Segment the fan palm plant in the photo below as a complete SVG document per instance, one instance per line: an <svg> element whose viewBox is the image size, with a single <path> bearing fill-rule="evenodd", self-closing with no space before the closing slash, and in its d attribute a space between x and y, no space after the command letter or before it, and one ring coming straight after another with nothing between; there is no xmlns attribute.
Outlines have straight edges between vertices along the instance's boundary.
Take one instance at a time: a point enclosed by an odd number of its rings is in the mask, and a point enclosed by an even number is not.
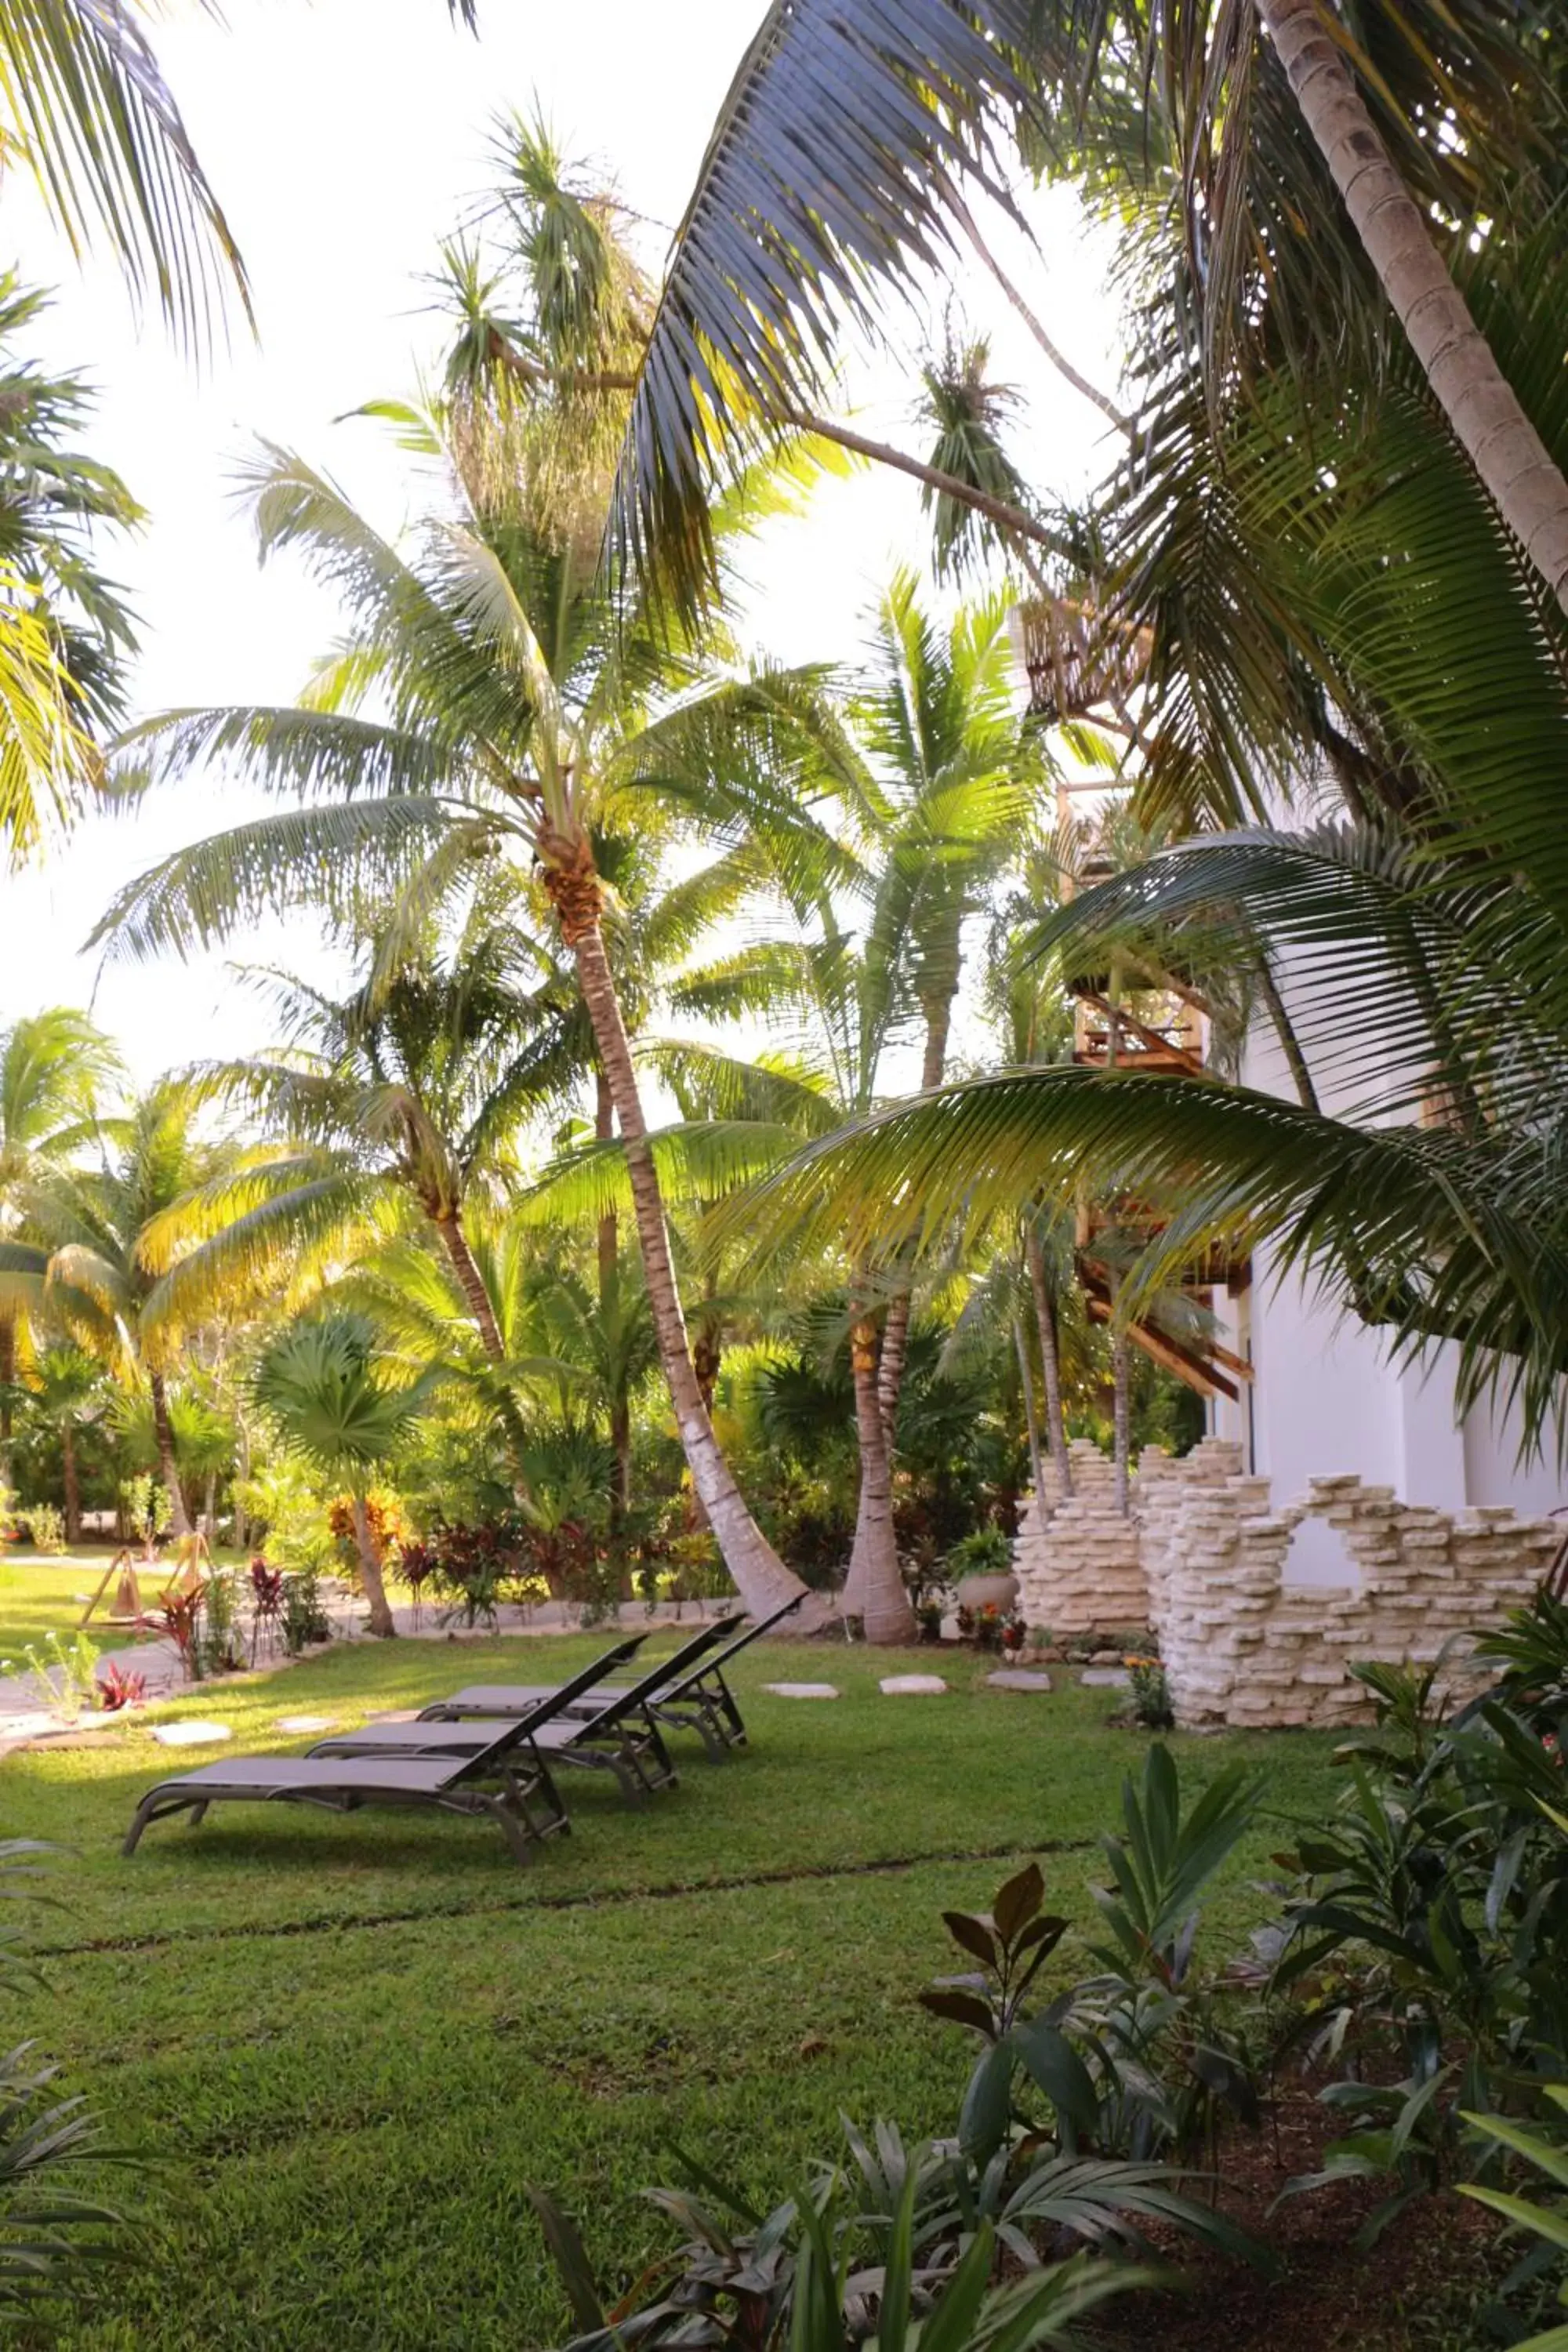
<svg viewBox="0 0 1568 2352"><path fill-rule="evenodd" d="M369 1607L370 1631L387 1639L396 1632L369 1521L366 1494L376 1472L385 1467L424 1409L439 1375L429 1370L399 1384L384 1377L374 1360L373 1329L366 1318L340 1313L295 1325L263 1351L253 1372L254 1401L270 1416L285 1446L349 1488L356 1548Z"/></svg>

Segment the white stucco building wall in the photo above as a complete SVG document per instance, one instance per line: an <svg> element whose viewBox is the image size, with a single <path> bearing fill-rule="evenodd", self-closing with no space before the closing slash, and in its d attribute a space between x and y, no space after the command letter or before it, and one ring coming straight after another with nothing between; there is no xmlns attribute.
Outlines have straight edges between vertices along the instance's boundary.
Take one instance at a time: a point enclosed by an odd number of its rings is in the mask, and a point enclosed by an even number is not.
<svg viewBox="0 0 1568 2352"><path fill-rule="evenodd" d="M1568 1506L1568 1475L1559 1467L1550 1436L1545 1453L1521 1460L1518 1418L1483 1404L1460 1416L1455 1394L1456 1349L1447 1348L1395 1361L1388 1336L1363 1323L1337 1298L1320 1296L1309 1277L1281 1268L1267 1246L1255 1254L1251 1287L1238 1298L1215 1297L1229 1346L1253 1367L1254 1381L1237 1403L1217 1397L1209 1410L1212 1433L1241 1444L1246 1469L1269 1478L1277 1505L1304 1496L1310 1478L1349 1475L1392 1488L1402 1500L1447 1509L1506 1505L1532 1518ZM1336 1531L1322 1520L1307 1520L1296 1531L1287 1571L1290 1581L1342 1583L1350 1567ZM1250 1087L1294 1098L1295 1088L1274 1028L1259 1021L1249 1036L1241 1076ZM1331 1060L1314 1051L1310 1056L1322 1106L1330 1113L1350 1109L1352 1087L1364 1095L1368 1073L1338 1079ZM1285 969L1283 991L1291 1013L1310 1031L1310 976Z"/></svg>

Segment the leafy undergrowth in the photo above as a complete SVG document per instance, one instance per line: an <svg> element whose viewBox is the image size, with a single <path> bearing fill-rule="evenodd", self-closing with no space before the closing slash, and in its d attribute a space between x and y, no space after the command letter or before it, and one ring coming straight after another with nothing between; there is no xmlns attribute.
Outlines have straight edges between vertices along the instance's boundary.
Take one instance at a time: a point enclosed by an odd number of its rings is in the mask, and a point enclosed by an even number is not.
<svg viewBox="0 0 1568 2352"><path fill-rule="evenodd" d="M97 2095L116 2129L165 2160L149 2180L150 2250L96 2319L63 2340L99 2352L331 2347L334 2351L541 2347L561 2340L568 2322L525 2192L541 2182L573 2206L607 2283L663 2241L637 2191L670 2175L672 2140L755 2198L772 2201L839 2146L838 2115L894 2116L910 2137L952 2131L969 2062L961 2039L921 2011L914 1994L948 1959L940 1908L985 1905L1008 1861L1041 1855L1054 1906L1084 1922L1094 1842L1144 1743L1106 1724L1107 1696L1066 1682L1047 1698L987 1690L984 1661L942 1658L953 1689L942 1699L885 1699L875 1682L905 1661L835 1649L759 1644L738 1673L754 1750L717 1769L683 1739L681 1786L638 1813L621 1806L606 1776L580 1772L565 1783L577 1830L521 1872L485 1826L413 1814L335 1818L294 1809L216 1811L199 1830L158 1823L129 1863L117 1849L138 1793L184 1763L138 1727L6 1761L3 1828L72 1847L46 1960L53 1991L25 2020ZM355 1645L279 1674L194 1692L178 1708L229 1723L237 1747L292 1748L276 1717L308 1711L347 1724L470 1680L552 1678L594 1654L592 1639ZM1326 1741L1178 1740L1190 1791L1237 1755L1267 1756L1273 1819L1237 1860L1214 1924L1237 1939L1264 1906L1252 1886L1284 1818L1320 1817L1331 1799ZM780 1701L759 1685L804 1673L838 1684L837 1702ZM1082 1971L1073 1936L1052 1965L1064 1977Z"/></svg>

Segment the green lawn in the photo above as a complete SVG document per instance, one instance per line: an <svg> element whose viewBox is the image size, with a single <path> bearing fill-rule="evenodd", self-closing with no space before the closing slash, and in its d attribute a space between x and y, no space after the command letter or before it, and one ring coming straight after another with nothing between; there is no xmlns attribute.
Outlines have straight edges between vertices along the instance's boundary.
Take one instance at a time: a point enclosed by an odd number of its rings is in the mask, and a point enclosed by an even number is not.
<svg viewBox="0 0 1568 2352"><path fill-rule="evenodd" d="M138 1791L181 1762L140 1729L6 1762L2 1828L68 1843L77 1858L59 1872L70 1912L46 1923L52 1998L29 2001L22 2021L106 2104L115 2129L165 2159L146 2194L159 2226L152 2256L107 2318L68 2339L100 2352L219 2352L219 2347L505 2352L557 2342L566 2321L524 2193L536 2181L564 2195L602 2264L631 2261L660 2241L637 2190L670 2174L665 2147L675 2139L744 2189L770 2199L796 2186L810 2158L836 2150L838 2114L893 2116L910 2133L951 2130L968 2061L963 2039L918 2009L915 1990L950 1960L940 1908L984 1903L1018 1857L1043 1855L1055 1905L1081 1920L1093 1843L1142 1744L1105 1723L1115 1696L1068 1681L1047 1699L987 1691L978 1661L943 1655L954 1690L942 1699L884 1699L875 1678L909 1661L767 1644L749 1654L740 1672L753 1752L717 1769L683 1740L681 1786L638 1813L621 1807L606 1775L573 1774L565 1783L577 1830L521 1872L485 1826L434 1818L221 1810L198 1830L155 1824L131 1862L116 1851ZM308 1709L348 1720L474 1679L552 1677L593 1654L593 1638L355 1647L258 1681L201 1691L182 1704L230 1723L241 1746L278 1745L274 1717ZM1321 1814L1330 1794L1324 1740L1177 1740L1193 1788L1237 1753L1268 1759L1270 1806L1280 1815ZM1279 1832L1272 1822L1235 1871L1215 1929L1236 1935L1262 1906L1247 1885ZM835 1680L846 1696L821 1705L767 1697L763 1681L804 1674Z"/></svg>
<svg viewBox="0 0 1568 2352"><path fill-rule="evenodd" d="M29 1643L40 1648L51 1631L68 1635L79 1623L87 1599L94 1592L112 1555L104 1551L37 1560L0 1556L0 1659L10 1660L22 1672L21 1651ZM100 1648L119 1646L135 1638L129 1631L96 1626L91 1631ZM106 1605L113 1601L113 1586L105 1596Z"/></svg>

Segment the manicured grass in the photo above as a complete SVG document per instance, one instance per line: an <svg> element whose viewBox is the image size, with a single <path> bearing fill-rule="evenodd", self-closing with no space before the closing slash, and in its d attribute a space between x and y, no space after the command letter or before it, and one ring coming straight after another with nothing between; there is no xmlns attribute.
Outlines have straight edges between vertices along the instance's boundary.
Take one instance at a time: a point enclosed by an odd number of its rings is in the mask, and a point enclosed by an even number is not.
<svg viewBox="0 0 1568 2352"><path fill-rule="evenodd" d="M21 1653L28 1643L41 1649L52 1631L68 1637L79 1624L86 1602L97 1588L111 1556L107 1552L62 1556L46 1559L7 1557L0 1551L0 1659L12 1661L16 1672L24 1671ZM89 1632L100 1648L119 1645L135 1638L129 1631L95 1626ZM112 1586L105 1601L112 1602Z"/></svg>
<svg viewBox="0 0 1568 2352"><path fill-rule="evenodd" d="M759 1644L738 1674L754 1749L718 1769L684 1739L680 1788L634 1813L599 1774L564 1781L577 1830L521 1872L487 1827L415 1815L338 1819L291 1809L216 1811L198 1831L155 1824L131 1862L116 1852L138 1792L181 1763L138 1728L8 1760L0 1828L70 1843L58 1887L71 1907L45 1925L52 1998L30 2001L17 2031L36 2033L111 2111L115 2127L165 2159L145 2193L160 2226L153 2256L69 2343L104 2352L333 2347L333 2352L498 2352L559 2342L569 2324L524 2193L536 2181L572 2205L605 2272L626 2274L665 2238L637 2189L671 2176L671 2140L757 2198L787 2194L838 2141L838 2114L892 2116L910 2135L951 2131L969 2059L964 2038L921 2011L914 1992L951 1961L941 1907L980 1905L1024 1855L1042 1855L1056 1907L1086 1921L1093 1844L1143 1743L1105 1723L1114 1695L1079 1690L1066 1675L1045 1699L988 1691L980 1662L943 1654L953 1690L942 1699L885 1699L876 1677L915 1660ZM473 1679L548 1679L593 1655L593 1638L353 1646L272 1676L194 1692L180 1706L231 1724L237 1746L287 1748L275 1717L310 1710L348 1722ZM1239 1753L1266 1762L1272 1815L1214 1907L1214 1931L1227 1945L1263 1907L1249 1885L1286 1817L1321 1815L1330 1795L1326 1741L1175 1740L1192 1789ZM803 1673L840 1685L836 1703L780 1701L759 1685Z"/></svg>

